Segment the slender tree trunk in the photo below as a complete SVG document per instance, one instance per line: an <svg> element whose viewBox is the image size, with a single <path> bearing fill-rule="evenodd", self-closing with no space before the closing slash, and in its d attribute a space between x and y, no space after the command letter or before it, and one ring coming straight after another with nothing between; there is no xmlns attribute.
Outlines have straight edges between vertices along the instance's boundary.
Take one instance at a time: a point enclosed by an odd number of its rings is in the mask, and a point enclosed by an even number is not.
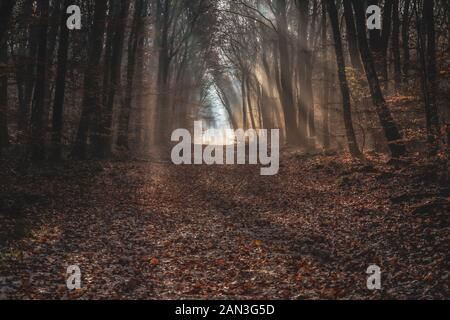
<svg viewBox="0 0 450 320"><path fill-rule="evenodd" d="M50 118L52 93L54 89L55 85L52 77L52 73L53 67L55 60L55 50L57 49L58 33L59 33L61 16L65 16L65 11L67 7L62 8L60 1L56 2L53 2L50 9L49 23L48 27L47 40L47 80L45 92L45 98L46 96L44 111L44 117L46 120ZM63 27L67 29L66 25L64 23Z"/></svg>
<svg viewBox="0 0 450 320"><path fill-rule="evenodd" d="M169 38L170 16L170 0L164 0L163 9L163 16L160 37L159 64L158 62L158 93L157 106L159 110L159 124L158 135L159 133L158 144L163 146L167 144L168 138L169 116L170 75L171 59L169 51Z"/></svg>
<svg viewBox="0 0 450 320"><path fill-rule="evenodd" d="M8 146L9 144L8 121L7 117L8 111L8 75L6 71L3 75L0 70L0 156L2 153L2 149ZM0 64L6 65L8 61L7 40L7 32L9 29L9 25L10 19L12 15L15 1L11 0L4 0L0 5Z"/></svg>
<svg viewBox="0 0 450 320"><path fill-rule="evenodd" d="M326 0L322 0L322 58L323 68L322 72L323 76L322 99L321 104L322 110L323 124L323 128L322 132L323 136L323 148L326 153L330 148L330 143L329 120L329 105L328 107L329 99L329 75L330 77L329 68L330 68L328 59L329 59L327 43L327 36L328 26L327 21Z"/></svg>
<svg viewBox="0 0 450 320"><path fill-rule="evenodd" d="M261 86L261 95L262 113L264 128L269 129L273 129L274 127L273 119L272 115L273 111L273 107L271 101L271 91L274 89ZM267 59L267 54L264 50L261 52L262 66L265 74L268 79L272 78L272 72L269 63Z"/></svg>
<svg viewBox="0 0 450 320"><path fill-rule="evenodd" d="M23 84L23 98L20 106L20 110L18 118L18 128L25 134L27 134L29 130L29 118L33 93L33 89L35 85L36 77L36 70L37 62L36 64L38 34L39 30L37 24L39 19L32 13L33 7L33 0L26 0L24 7L24 20L29 20L31 22L25 21L24 24L28 30L28 38L23 50L28 52L24 54L23 59L19 58L17 62L19 65L17 72L21 74L18 78L18 86L21 81Z"/></svg>
<svg viewBox="0 0 450 320"><path fill-rule="evenodd" d="M315 117L314 101L313 86L312 80L313 72L312 60L310 57L309 61L309 65L306 69L306 85L305 89L304 94L308 108L308 120L309 136L310 140L308 142L308 147L315 150L315 140L314 142L316 136Z"/></svg>
<svg viewBox="0 0 450 320"><path fill-rule="evenodd" d="M9 144L8 123L7 119L8 109L8 74L5 72L3 75L0 70L0 156L2 153L2 149L8 146ZM6 38L3 43L0 43L0 65L7 62L7 53Z"/></svg>
<svg viewBox="0 0 450 320"><path fill-rule="evenodd" d="M119 0L110 0L109 3L108 14L106 18L107 23L106 32L106 38L103 61L104 61L103 83L102 86L102 106L107 106L109 88L111 85L110 80L111 82L112 57L113 45L114 38L115 26L118 20L118 16L120 13L120 4ZM100 123L101 115L97 115L96 123Z"/></svg>
<svg viewBox="0 0 450 320"><path fill-rule="evenodd" d="M242 116L243 114L242 121L242 125L244 130L246 130L248 126L247 113L247 102L246 98L247 96L245 82L246 84L246 76L243 70L242 73L241 87L242 105Z"/></svg>
<svg viewBox="0 0 450 320"><path fill-rule="evenodd" d="M405 0L404 5L403 17L402 26L402 40L403 62L403 76L406 83L409 76L410 64L410 54L409 41L410 37L409 33L410 29L410 8L411 0Z"/></svg>
<svg viewBox="0 0 450 320"><path fill-rule="evenodd" d="M99 140L100 144L96 146L96 155L101 158L106 158L111 154L112 140L112 121L114 105L117 92L121 90L121 70L125 33L130 3L129 1L122 1L118 18L118 20L114 21L115 26L111 62L111 75L110 84L108 88L108 92L107 103L105 107L99 127L100 135Z"/></svg>
<svg viewBox="0 0 450 320"><path fill-rule="evenodd" d="M128 150L129 148L129 140L128 136L131 111L131 106L133 98L134 81L136 65L136 57L138 46L143 30L143 21L142 17L144 4L144 0L138 0L136 4L131 32L128 45L128 57L127 80L125 96L121 108L119 120L119 129L117 145L121 148Z"/></svg>
<svg viewBox="0 0 450 320"><path fill-rule="evenodd" d="M372 29L374 30L369 30L369 37L370 49L374 52L376 57L378 58L380 54L382 47L381 35L381 31L377 29ZM368 0L363 4L364 10L365 13L367 7L373 5L380 5L380 0Z"/></svg>
<svg viewBox="0 0 450 320"><path fill-rule="evenodd" d="M297 68L299 80L299 92L300 90L298 105L298 132L300 141L298 143L308 148L307 138L308 120L309 99L307 91L308 79L308 64L309 58L307 34L308 34L308 18L309 0L297 0L299 25L298 36L298 47Z"/></svg>
<svg viewBox="0 0 450 320"><path fill-rule="evenodd" d="M53 147L52 154L52 158L56 160L61 159L62 151L61 145L63 122L63 113L65 93L66 83L67 65L69 42L69 30L66 26L66 15L62 13L60 21L60 33L57 57L56 86L53 106L52 125L52 143ZM64 8L67 8L70 4L72 0L65 0Z"/></svg>
<svg viewBox="0 0 450 320"><path fill-rule="evenodd" d="M339 25L337 9L334 0L327 0L328 10L334 38L335 42L335 48L339 79L341 90L343 105L343 114L347 140L349 150L352 156L359 158L363 157L358 147L352 121L350 92L345 71L345 62Z"/></svg>
<svg viewBox="0 0 450 320"><path fill-rule="evenodd" d="M39 161L45 159L45 131L44 116L46 84L48 80L47 77L47 34L48 24L49 4L49 0L43 0L38 3L38 10L40 17L38 29L38 38L37 75L37 79L34 90L33 102L31 120L30 142L32 159Z"/></svg>
<svg viewBox="0 0 450 320"><path fill-rule="evenodd" d="M25 132L26 127L25 124L26 120L26 116L28 113L28 107L25 100L26 68L26 55L25 53L26 49L26 45L25 41L21 41L18 45L16 56L14 60L15 68L15 73L17 85L18 104L18 108L17 125L18 131Z"/></svg>
<svg viewBox="0 0 450 320"><path fill-rule="evenodd" d="M37 65L36 61L37 57L38 41L38 35L39 29L34 23L30 28L29 50L29 54L27 60L26 72L25 93L25 100L24 104L26 107L26 109L22 115L23 119L19 119L24 129L24 131L28 129L29 122L29 118L33 96L33 91L37 77Z"/></svg>
<svg viewBox="0 0 450 320"><path fill-rule="evenodd" d="M295 145L299 143L299 137L297 127L296 114L294 104L294 95L292 83L292 72L289 55L288 40L287 15L286 10L286 0L277 0L276 4L278 31L278 47L280 63L280 76L281 92L280 92L285 121L285 125L287 136L287 143L290 145Z"/></svg>
<svg viewBox="0 0 450 320"><path fill-rule="evenodd" d="M248 105L249 114L251 123L253 129L256 129L256 122L255 120L253 108L251 96L251 82L250 84L251 79L252 78L248 77L246 79L246 89Z"/></svg>
<svg viewBox="0 0 450 320"><path fill-rule="evenodd" d="M111 71L113 68L112 60L113 50L113 45L116 25L118 24L121 5L121 0L108 0L107 14L105 17L105 33L106 31L103 58L103 75L101 93L101 103L92 118L92 126L90 134L91 142L94 147L96 157L101 157L103 152L102 145L104 141L104 131L102 128L106 111L106 107L108 103L109 92L112 85L111 80Z"/></svg>
<svg viewBox="0 0 450 320"><path fill-rule="evenodd" d="M388 90L389 88L388 61L388 56L389 40L391 35L392 27L392 20L393 2L396 0L385 0L383 15L382 29L381 36L381 49L382 73L381 73L385 89Z"/></svg>
<svg viewBox="0 0 450 320"><path fill-rule="evenodd" d="M169 35L171 7L171 2L168 0L158 0L157 3L157 43L159 47L158 75L157 82L158 91L157 102L158 119L157 138L157 144L161 146L166 145L170 138L168 133L169 121L169 110L170 70L171 59L169 49Z"/></svg>
<svg viewBox="0 0 450 320"><path fill-rule="evenodd" d="M358 40L361 56L369 85L372 98L379 120L384 132L388 145L392 157L396 158L405 154L406 150L404 143L401 141L402 137L393 118L382 93L378 77L376 71L373 57L368 45L366 35L366 21L362 3L358 0L353 0L358 36Z"/></svg>
<svg viewBox="0 0 450 320"><path fill-rule="evenodd" d="M344 12L345 19L346 25L347 41L349 49L350 56L353 68L359 72L363 71L363 67L361 61L358 46L355 24L352 7L351 0L343 0Z"/></svg>
<svg viewBox="0 0 450 320"><path fill-rule="evenodd" d="M445 5L447 28L447 34L450 34L450 2L445 0L443 0L443 1ZM447 37L447 49L450 53L450 38Z"/></svg>
<svg viewBox="0 0 450 320"><path fill-rule="evenodd" d="M396 89L399 90L401 86L401 61L400 44L399 40L400 34L400 30L399 7L399 0L393 0L392 18L393 22L392 42L392 46L394 57L394 77Z"/></svg>
<svg viewBox="0 0 450 320"><path fill-rule="evenodd" d="M257 92L258 100L257 104L258 110L258 114L259 128L263 129L266 128L265 125L263 114L263 95L261 85L258 81L257 83Z"/></svg>
<svg viewBox="0 0 450 320"><path fill-rule="evenodd" d="M76 141L72 152L72 156L80 159L86 158L88 133L91 125L92 114L101 108L99 105L100 101L98 97L100 90L100 69L101 71L100 61L103 48L107 6L107 1L103 0L95 1L94 18L94 22L91 37L89 41L89 51L87 67L84 80L84 93L82 105L82 112L79 124Z"/></svg>
<svg viewBox="0 0 450 320"><path fill-rule="evenodd" d="M6 37L7 32L9 28L8 27L13 11L14 6L16 2L15 0L2 0L0 4L0 43L3 44Z"/></svg>
<svg viewBox="0 0 450 320"><path fill-rule="evenodd" d="M301 93L305 99L308 113L308 130L309 135L307 141L307 146L309 150L314 151L316 147L316 136L315 113L314 97L313 86L313 74L315 63L316 54L315 49L316 45L316 41L318 37L316 33L316 25L318 6L318 2L314 0L313 5L313 12L310 24L309 37L310 40L307 44L306 53L307 58L305 68L305 74L306 78L305 85L305 89L303 93Z"/></svg>
<svg viewBox="0 0 450 320"><path fill-rule="evenodd" d="M425 104L426 110L427 136L429 147L429 152L431 156L435 156L439 148L439 143L440 127L437 103L438 85L437 77L438 77L437 69L436 46L436 37L434 13L435 0L426 0L423 5L424 24L426 29L427 46L426 55L428 59L426 66L425 65L427 78L424 80L428 82L429 95L428 96L428 103Z"/></svg>
<svg viewBox="0 0 450 320"><path fill-rule="evenodd" d="M136 81L135 88L136 86L135 95L136 114L134 127L135 138L133 142L136 150L140 150L144 143L144 129L146 110L146 106L149 105L144 103L144 97L146 88L144 85L145 63L144 60L145 58L144 45L144 33L140 38L138 43L136 67ZM150 128L147 128L147 132L150 132Z"/></svg>

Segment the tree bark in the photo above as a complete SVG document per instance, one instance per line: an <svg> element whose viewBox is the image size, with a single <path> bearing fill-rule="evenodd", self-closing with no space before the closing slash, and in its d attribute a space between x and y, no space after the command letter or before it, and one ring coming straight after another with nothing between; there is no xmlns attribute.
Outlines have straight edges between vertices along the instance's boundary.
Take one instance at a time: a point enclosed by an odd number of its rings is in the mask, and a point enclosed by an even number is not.
<svg viewBox="0 0 450 320"><path fill-rule="evenodd" d="M47 36L49 7L49 0L43 0L38 2L38 11L40 16L38 30L38 45L37 68L37 77L34 91L31 121L30 141L31 153L32 159L37 161L44 160L45 156L45 131L44 116L46 85L48 80L47 77Z"/></svg>
<svg viewBox="0 0 450 320"><path fill-rule="evenodd" d="M62 13L60 20L60 33L58 50L57 55L57 60L56 83L55 94L53 106L52 125L52 143L53 147L52 154L52 158L56 160L61 160L62 150L61 145L63 122L63 113L66 83L67 65L69 42L69 30L66 25L66 15ZM71 0L66 0L63 7L66 8L71 4Z"/></svg>
<svg viewBox="0 0 450 320"><path fill-rule="evenodd" d="M306 76L305 89L303 95L306 100L307 109L308 113L308 124L309 134L307 142L307 146L309 150L314 151L316 147L316 136L315 113L314 95L313 86L313 74L315 62L316 55L315 48L318 37L316 33L316 25L318 6L318 2L314 0L313 13L310 25L310 40L307 44Z"/></svg>
<svg viewBox="0 0 450 320"><path fill-rule="evenodd" d="M409 33L410 29L410 6L411 0L405 0L404 4L404 8L402 22L402 40L403 62L403 73L404 81L406 82L409 76L410 64L410 52L409 43L410 37Z"/></svg>
<svg viewBox="0 0 450 320"><path fill-rule="evenodd" d="M135 71L136 67L136 58L138 46L143 30L143 19L142 19L144 4L144 0L138 0L136 4L131 32L128 45L128 56L127 79L125 97L121 106L119 121L119 128L117 146L129 150L129 140L128 136L131 111L131 105L133 100Z"/></svg>
<svg viewBox="0 0 450 320"><path fill-rule="evenodd" d="M91 120L93 113L100 109L98 96L100 91L100 61L103 48L105 25L106 22L107 0L100 0L95 2L94 15L94 22L91 36L89 42L89 50L87 67L84 79L84 93L82 105L82 112L79 124L76 141L72 153L72 157L83 159L87 157L87 144L88 134L91 124Z"/></svg>
<svg viewBox="0 0 450 320"><path fill-rule="evenodd" d="M30 113L33 90L35 82L36 70L37 39L38 37L37 19L35 15L32 15L33 5L33 0L25 0L23 7L23 11L20 18L20 27L24 29L27 34L27 40L25 40L20 44L18 49L19 53L15 62L17 85L19 100L19 110L17 122L18 128L25 137L28 132L29 117Z"/></svg>
<svg viewBox="0 0 450 320"><path fill-rule="evenodd" d="M323 128L322 130L323 138L323 149L327 152L330 148L330 143L329 120L329 105L328 107L329 99L329 58L327 44L327 36L328 26L327 21L326 0L322 0L322 59L323 67L322 72L323 76L322 99L321 103Z"/></svg>
<svg viewBox="0 0 450 320"><path fill-rule="evenodd" d="M386 102L384 98L376 71L373 57L368 45L366 35L366 23L364 11L361 1L357 0L353 0L353 5L355 13L356 23L358 35L358 40L361 56L364 66L373 102L375 106L378 117L388 144L389 149L393 158L400 157L406 153L406 149L404 143L401 141L402 137L393 118Z"/></svg>
<svg viewBox="0 0 450 320"><path fill-rule="evenodd" d="M254 115L251 93L251 78L250 76L246 78L246 88L247 98L248 104L247 102L248 107L251 125L253 129L256 129L256 123Z"/></svg>
<svg viewBox="0 0 450 320"><path fill-rule="evenodd" d="M352 156L359 158L362 158L362 154L358 147L352 121L350 92L345 71L345 62L339 25L337 9L334 0L327 0L327 6L335 42L335 50L338 69L338 73L343 103L343 114L347 141L349 150Z"/></svg>
<svg viewBox="0 0 450 320"><path fill-rule="evenodd" d="M58 37L58 32L59 34L61 16L65 16L65 11L67 7L61 7L60 1L52 3L49 14L49 22L47 36L47 78L47 82L45 92L46 101L45 99L44 118L46 119L50 119L52 101L51 100L52 92L55 88L55 84L52 81L53 66L55 62L55 50L57 49ZM63 27L67 29L66 25L64 23Z"/></svg>
<svg viewBox="0 0 450 320"><path fill-rule="evenodd" d="M288 30L287 25L286 0L276 0L276 11L278 31L278 47L280 63L280 71L281 97L283 110L285 119L285 123L287 138L287 144L292 145L296 145L300 142L297 127L296 114L294 106L294 95L292 83L292 72L289 55L288 44Z"/></svg>
<svg viewBox="0 0 450 320"><path fill-rule="evenodd" d="M434 13L435 0L426 0L423 5L424 22L426 30L427 44L426 55L428 59L426 69L427 76L425 80L428 82L429 94L428 103L425 104L426 108L427 138L430 156L435 156L439 149L439 143L440 127L437 103L438 85L437 76L438 78L436 51L436 37Z"/></svg>
<svg viewBox="0 0 450 320"><path fill-rule="evenodd" d="M9 144L8 123L7 119L8 107L8 76L7 72L2 74L0 70L0 156L2 153L2 149L8 146ZM7 53L6 38L3 43L0 43L0 64L6 64L7 60Z"/></svg>
<svg viewBox="0 0 450 320"><path fill-rule="evenodd" d="M156 21L157 28L157 42L159 49L159 58L157 84L158 89L157 104L158 116L157 143L161 146L166 145L170 138L168 133L169 121L169 110L170 70L171 59L169 49L169 31L171 20L170 16L171 12L170 0L157 0L157 23Z"/></svg>
<svg viewBox="0 0 450 320"><path fill-rule="evenodd" d="M246 96L247 98L246 88L246 84L245 86L246 80L246 75L244 71L241 71L242 74L241 79L241 86L242 106L242 127L245 131L248 127L247 110L247 101Z"/></svg>
<svg viewBox="0 0 450 320"><path fill-rule="evenodd" d="M114 105L117 92L121 90L121 71L125 33L130 3L129 1L121 1L120 11L116 19L114 19L114 36L112 49L110 82L109 83L107 97L107 103L102 114L101 120L99 124L99 139L96 141L100 143L96 146L95 155L102 158L110 157L112 145L112 121Z"/></svg>
<svg viewBox="0 0 450 320"><path fill-rule="evenodd" d="M343 0L344 12L346 27L347 41L352 65L355 70L359 72L363 71L363 67L361 61L358 46L356 31L351 0Z"/></svg>
<svg viewBox="0 0 450 320"><path fill-rule="evenodd" d="M6 34L8 30L8 26L12 15L14 6L16 2L17 1L11 0L2 0L0 4L0 24L1 22L0 29L0 43L3 44L6 37Z"/></svg>
<svg viewBox="0 0 450 320"><path fill-rule="evenodd" d="M379 55L382 47L381 40L381 31L377 29L372 29L374 30L369 30L369 37L370 49L377 55ZM380 5L380 0L367 0L365 4L364 5L364 11L365 13L367 7L373 5Z"/></svg>
<svg viewBox="0 0 450 320"><path fill-rule="evenodd" d="M394 74L395 86L398 91L401 86L401 61L400 44L399 40L400 34L400 30L399 7L399 0L393 0L392 17L393 22L392 43L392 47L394 58Z"/></svg>
<svg viewBox="0 0 450 320"><path fill-rule="evenodd" d="M381 73L385 89L388 90L389 88L388 61L388 56L389 40L391 35L392 27L392 20L393 2L396 0L385 0L383 15L382 27L381 38L381 49L382 73Z"/></svg>
<svg viewBox="0 0 450 320"><path fill-rule="evenodd" d="M309 99L307 90L308 80L308 70L310 57L309 57L307 36L308 32L308 24L309 16L308 18L309 0L298 0L297 2L299 23L298 38L298 47L297 68L299 80L299 85L298 118L298 131L299 139L298 143L308 148L307 138L308 119Z"/></svg>

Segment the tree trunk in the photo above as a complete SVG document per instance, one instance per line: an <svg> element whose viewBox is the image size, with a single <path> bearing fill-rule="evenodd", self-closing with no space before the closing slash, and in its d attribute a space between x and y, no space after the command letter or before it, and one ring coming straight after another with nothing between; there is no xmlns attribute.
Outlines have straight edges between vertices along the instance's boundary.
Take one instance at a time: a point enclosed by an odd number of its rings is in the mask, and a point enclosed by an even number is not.
<svg viewBox="0 0 450 320"><path fill-rule="evenodd" d="M246 98L247 96L245 82L246 84L246 76L244 72L242 70L241 85L242 106L242 127L245 131L246 130L248 126L247 113L247 100Z"/></svg>
<svg viewBox="0 0 450 320"><path fill-rule="evenodd" d="M8 146L9 144L8 124L7 120L8 106L8 75L6 71L3 75L0 70L0 156L2 153L2 149ZM7 63L7 51L6 40L5 38L4 43L0 43L0 65Z"/></svg>
<svg viewBox="0 0 450 320"><path fill-rule="evenodd" d="M100 142L96 147L95 155L102 158L110 157L112 145L112 137L113 125L112 121L114 105L116 93L121 91L121 71L125 33L130 3L129 1L122 1L119 14L116 21L114 18L114 27L115 25L113 44L112 49L110 82L108 87L107 102L99 125L100 131L99 129L100 136L97 141Z"/></svg>
<svg viewBox="0 0 450 320"><path fill-rule="evenodd" d="M52 154L53 159L57 160L61 159L62 151L61 145L63 122L63 113L65 93L66 84L67 64L69 41L69 30L66 26L66 15L62 13L60 21L60 33L57 57L56 86L53 106L52 125L52 143L53 147ZM71 4L71 0L66 0L63 7L66 8Z"/></svg>
<svg viewBox="0 0 450 320"><path fill-rule="evenodd" d="M78 129L76 141L71 155L76 158L86 158L87 148L88 130L90 130L92 114L101 108L98 97L100 90L100 69L101 71L100 61L103 48L107 6L107 1L95 1L94 18L94 22L91 36L89 42L89 50L87 66L84 79L84 93L82 105L82 113Z"/></svg>
<svg viewBox="0 0 450 320"><path fill-rule="evenodd" d="M395 158L399 157L405 154L406 150L404 143L401 141L402 137L392 116L382 93L378 77L376 71L373 57L368 45L366 35L366 21L362 3L358 0L353 0L353 5L355 13L356 23L358 36L358 40L361 56L369 85L372 98L381 125L388 143L389 150L391 151L391 156Z"/></svg>
<svg viewBox="0 0 450 320"><path fill-rule="evenodd" d="M101 103L93 116L91 134L90 132L91 142L94 147L96 157L100 157L103 152L102 148L102 144L104 140L102 128L106 111L106 107L108 103L109 91L112 85L111 80L111 71L113 68L112 61L113 49L113 45L115 33L115 26L117 25L119 18L121 5L119 0L110 0L108 3L107 15L105 17L106 21L105 33L106 31L103 58L103 75L101 93Z"/></svg>
<svg viewBox="0 0 450 320"><path fill-rule="evenodd" d="M316 135L315 118L314 100L312 79L313 73L313 65L311 57L309 60L309 64L306 69L306 80L305 85L306 85L305 89L303 93L305 98L308 112L308 121L309 135L308 148L315 149L315 139Z"/></svg>
<svg viewBox="0 0 450 320"><path fill-rule="evenodd" d="M256 122L255 120L253 108L251 96L251 79L252 78L248 77L246 79L246 91L247 95L248 107L251 124L253 129L256 129Z"/></svg>
<svg viewBox="0 0 450 320"><path fill-rule="evenodd" d="M53 2L50 11L47 39L47 80L45 92L46 101L45 99L44 117L46 120L50 118L51 108L51 104L52 92L54 88L55 84L52 83L52 76L53 70L55 51L57 49L58 33L59 33L61 16L65 16L65 12L67 7L61 7L60 1L56 2ZM62 26L67 29L66 24ZM70 4L66 5L69 6Z"/></svg>
<svg viewBox="0 0 450 320"><path fill-rule="evenodd" d="M308 32L308 18L309 0L298 0L297 2L299 23L298 38L298 47L297 68L299 80L299 92L300 90L298 105L298 132L300 141L297 142L307 148L308 111L309 107L309 97L307 97L308 74L307 70L310 66L308 65L309 57L307 36Z"/></svg>
<svg viewBox="0 0 450 320"><path fill-rule="evenodd" d="M115 27L115 23L117 23L119 12L120 14L120 2L117 0L110 0L109 3L108 14L106 18L107 22L106 33L106 38L103 61L104 61L104 67L102 89L102 106L107 106L109 87L111 86L110 79L111 81L112 58L113 44ZM98 114L95 120L96 123L100 123L101 114Z"/></svg>
<svg viewBox="0 0 450 320"><path fill-rule="evenodd" d="M381 40L381 31L377 29L372 29L374 30L369 30L369 37L370 47L371 49L375 54L377 56L379 55L382 47ZM380 5L380 0L367 0L367 5L364 5L364 11L365 13L367 7L373 5Z"/></svg>
<svg viewBox="0 0 450 320"><path fill-rule="evenodd" d="M329 58L327 44L327 36L328 26L327 21L326 0L322 0L322 59L323 66L322 75L323 73L322 101L321 101L323 129L322 128L323 140L323 148L326 153L330 148L330 143L329 120L329 105L328 107L329 99L329 75L330 77L329 68Z"/></svg>
<svg viewBox="0 0 450 320"><path fill-rule="evenodd" d="M147 108L148 104L144 102L144 97L146 88L144 85L145 63L144 61L145 57L144 42L144 38L145 34L143 33L139 39L137 53L136 52L137 59L136 63L137 67L136 72L136 82L135 86L136 88L135 92L136 92L135 96L136 114L134 126L134 135L135 137L133 143L136 150L140 150L144 143L144 138L145 134L149 134L151 130L148 126L147 121L145 121L145 117L147 113Z"/></svg>
<svg viewBox="0 0 450 320"><path fill-rule="evenodd" d="M343 49L342 45L341 34L339 27L338 15L336 6L334 0L327 0L328 10L335 43L334 48L335 46L336 57L338 69L338 74L341 90L343 105L343 114L347 140L349 150L352 156L359 158L363 156L362 155L358 147L352 121L350 92L349 91L348 83L345 71L345 62Z"/></svg>
<svg viewBox="0 0 450 320"><path fill-rule="evenodd" d="M393 0L392 18L393 22L392 42L392 46L394 57L394 77L396 89L399 90L401 86L401 62L400 45L399 41L400 33L399 5L399 0Z"/></svg>
<svg viewBox="0 0 450 320"><path fill-rule="evenodd" d="M358 72L362 72L363 70L358 48L356 31L351 0L343 0L344 12L345 19L346 25L347 41L351 60L353 68Z"/></svg>
<svg viewBox="0 0 450 320"><path fill-rule="evenodd" d="M297 129L296 113L294 106L294 95L292 83L292 72L289 55L288 40L287 15L286 12L286 0L276 0L276 11L278 30L278 46L280 66L280 76L281 92L280 92L285 121L285 125L287 136L287 144L291 145L295 145L299 143L299 137Z"/></svg>
<svg viewBox="0 0 450 320"><path fill-rule="evenodd" d="M171 7L171 2L168 0L157 0L157 23L156 21L157 28L157 43L159 47L158 75L157 80L158 95L157 98L158 125L157 130L157 144L163 146L167 144L170 138L168 133L169 121L169 112L170 68L171 60L169 50L169 35Z"/></svg>
<svg viewBox="0 0 450 320"><path fill-rule="evenodd" d="M383 15L382 27L381 38L381 59L382 63L381 67L382 67L381 73L385 89L388 90L389 88L388 62L388 55L389 41L392 29L392 20L393 2L396 0L385 0Z"/></svg>
<svg viewBox="0 0 450 320"><path fill-rule="evenodd" d="M313 13L311 21L310 34L310 40L308 44L307 51L306 70L306 85L303 94L305 98L308 112L308 124L309 134L307 142L307 146L309 150L314 151L316 147L316 137L315 114L314 96L313 87L313 70L315 63L316 54L315 49L316 43L315 43L318 38L316 32L316 25L318 5L317 1L314 0Z"/></svg>
<svg viewBox="0 0 450 320"><path fill-rule="evenodd" d="M45 159L45 128L44 119L45 97L47 77L47 34L48 24L49 4L49 0L43 0L38 2L38 10L40 17L38 29L38 42L37 71L37 77L34 91L31 121L30 142L32 159L39 161Z"/></svg>
<svg viewBox="0 0 450 320"><path fill-rule="evenodd" d="M16 73L19 96L19 103L18 126L19 130L26 136L28 132L29 116L30 115L31 103L36 74L36 61L37 47L38 29L36 20L38 20L32 12L33 8L33 0L26 0L24 4L24 8L21 25L28 33L27 41L24 41L23 47L19 44L19 51L21 51L16 62Z"/></svg>
<svg viewBox="0 0 450 320"><path fill-rule="evenodd" d="M445 0L442 1L445 3L446 16L447 22L447 34L450 34L450 2ZM447 50L450 51L450 40L447 36L447 42L448 47Z"/></svg>
<svg viewBox="0 0 450 320"><path fill-rule="evenodd" d="M8 27L13 11L14 6L16 2L15 0L2 0L0 4L0 44L3 44L6 37L6 34L9 28Z"/></svg>
<svg viewBox="0 0 450 320"><path fill-rule="evenodd" d="M131 32L128 45L128 58L127 81L125 97L121 106L119 121L119 128L117 146L129 150L129 140L128 136L131 111L131 106L133 99L135 70L136 68L136 57L138 46L143 30L143 21L142 17L144 5L144 0L138 0L136 4Z"/></svg>
<svg viewBox="0 0 450 320"><path fill-rule="evenodd" d="M409 33L410 27L410 0L405 0L404 4L404 8L402 22L402 40L403 62L403 76L406 83L409 76L410 62L410 54L409 41L410 37Z"/></svg>
<svg viewBox="0 0 450 320"><path fill-rule="evenodd" d="M435 0L424 1L423 7L424 23L426 31L426 37L427 39L426 44L427 48L426 53L428 60L423 67L426 68L426 78L424 79L427 83L428 91L428 103L425 103L426 111L427 137L429 148L429 152L430 156L435 156L439 149L439 143L440 127L437 103L438 86L437 75L438 77L437 69L436 46L436 37L434 13L434 6Z"/></svg>

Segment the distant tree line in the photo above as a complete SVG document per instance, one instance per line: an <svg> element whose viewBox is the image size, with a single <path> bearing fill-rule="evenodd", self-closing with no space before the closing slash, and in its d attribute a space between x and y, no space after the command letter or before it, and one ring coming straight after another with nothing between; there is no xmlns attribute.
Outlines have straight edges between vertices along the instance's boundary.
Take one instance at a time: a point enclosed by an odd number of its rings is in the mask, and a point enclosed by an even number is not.
<svg viewBox="0 0 450 320"><path fill-rule="evenodd" d="M362 157L365 150L387 151L394 157L404 156L415 137L407 120L414 118L424 132L428 155L435 156L448 145L449 133L448 81L450 70L450 3L445 0L192 0L106 0L92 1L20 0L1 0L0 8L0 152L15 150L34 160L73 158L107 158L117 154L144 154L151 146L164 146L169 143L171 131L179 127L191 128L194 120L208 112L205 100L214 91L227 113L230 125L235 128L281 128L285 144L312 150L346 149L355 157ZM382 7L382 30L367 30L366 10L371 4ZM83 22L81 30L68 30L66 7L76 4L81 8ZM409 109L401 104L414 96L419 108Z"/></svg>

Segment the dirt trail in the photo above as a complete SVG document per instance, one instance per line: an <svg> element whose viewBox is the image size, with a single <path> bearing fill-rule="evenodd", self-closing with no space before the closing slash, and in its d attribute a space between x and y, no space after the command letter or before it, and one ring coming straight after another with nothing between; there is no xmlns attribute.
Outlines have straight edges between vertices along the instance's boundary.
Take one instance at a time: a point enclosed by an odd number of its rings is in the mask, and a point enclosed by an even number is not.
<svg viewBox="0 0 450 320"><path fill-rule="evenodd" d="M83 168L78 164L13 178L2 192L10 195L29 194L31 200L21 207L21 224L28 230L17 240L5 241L0 248L0 294L4 298L96 299L109 298L175 299L180 298L262 298L266 299L369 298L441 298L449 295L447 266L448 242L448 228L432 218L414 216L408 212L409 203L394 204L388 194L398 193L398 185L412 185L407 174L394 174L379 168L355 167L347 173L342 169L349 165L330 158L296 156L282 162L279 176L260 177L259 168L250 166L173 166L168 164L147 162L86 164ZM79 265L82 272L82 289L69 294L65 286L65 272L68 265ZM382 269L383 290L374 292L366 289L366 268L377 263ZM18 219L4 213L0 218L7 227L18 229Z"/></svg>

